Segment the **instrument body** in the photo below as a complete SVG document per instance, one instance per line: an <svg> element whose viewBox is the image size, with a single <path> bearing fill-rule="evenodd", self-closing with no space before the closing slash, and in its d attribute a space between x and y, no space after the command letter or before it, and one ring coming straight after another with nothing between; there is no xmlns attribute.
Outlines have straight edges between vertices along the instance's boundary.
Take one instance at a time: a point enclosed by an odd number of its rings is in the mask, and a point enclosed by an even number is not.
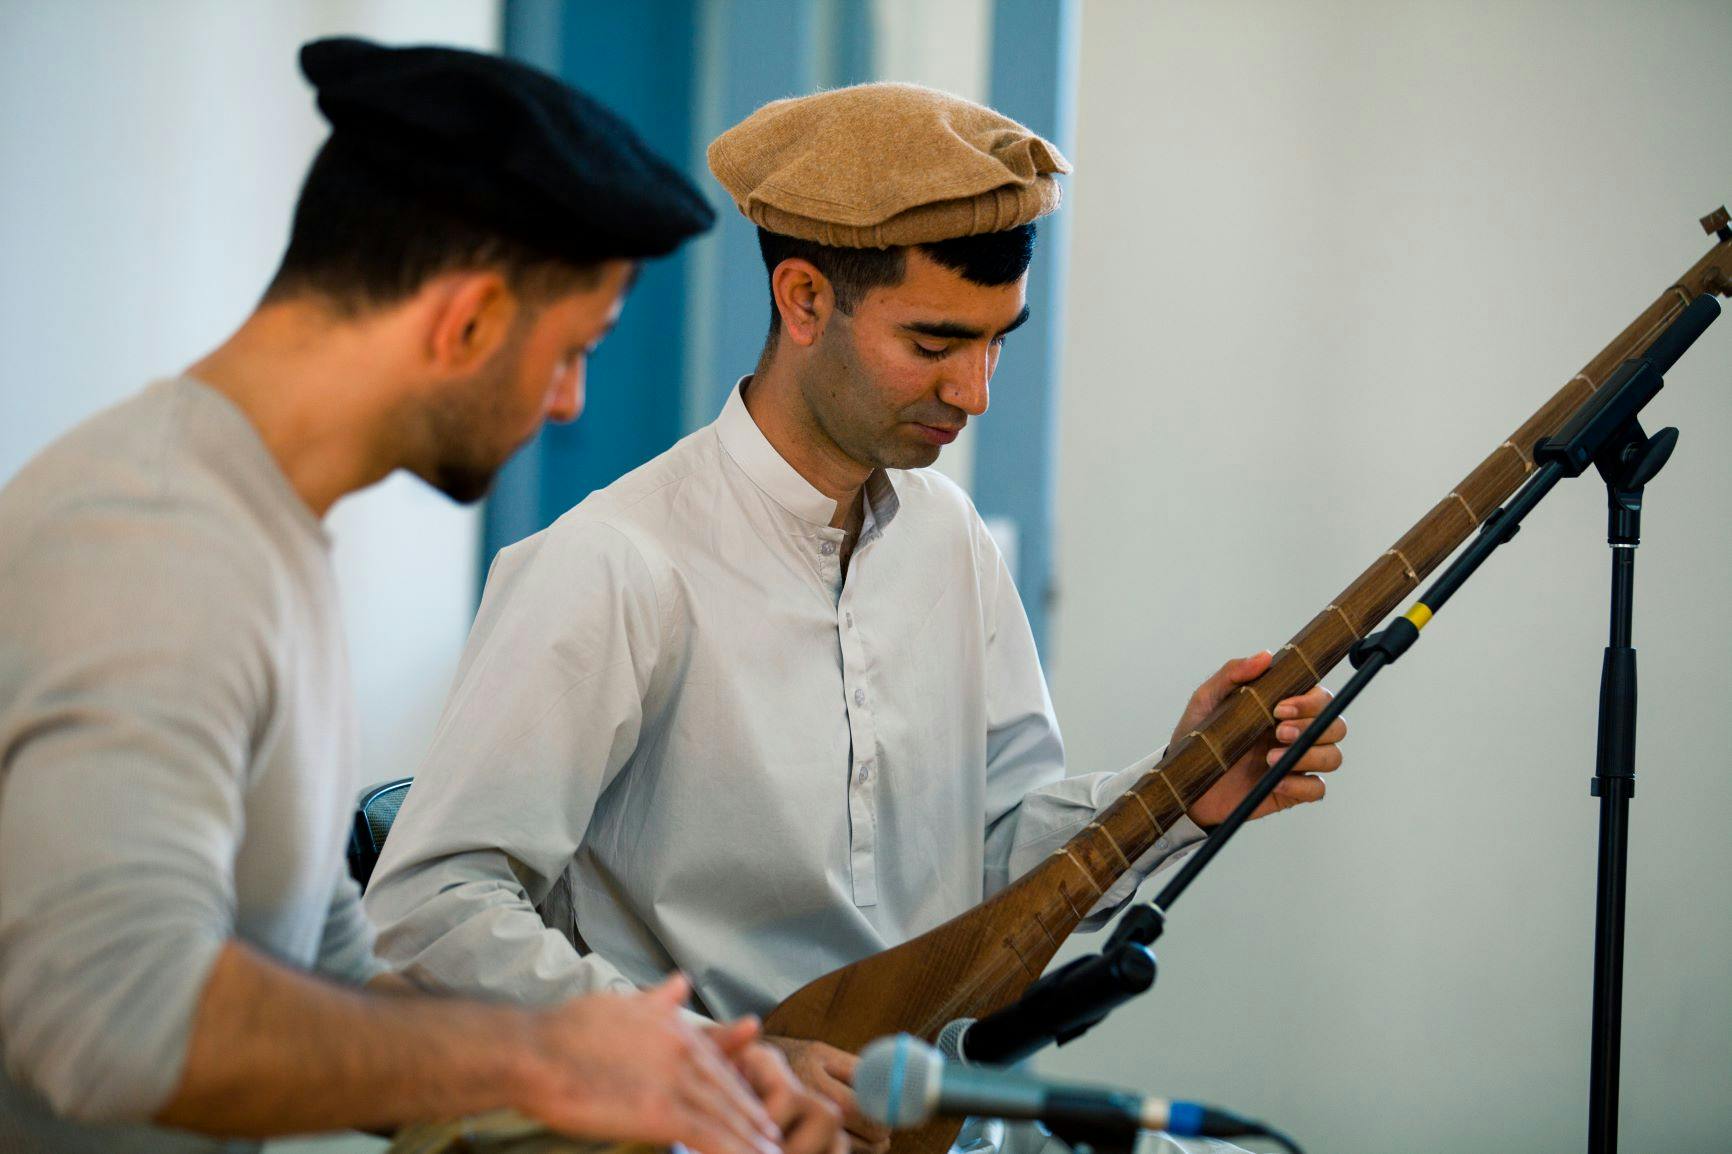
<svg viewBox="0 0 1732 1154"><path fill-rule="evenodd" d="M1169 829L1273 723L1273 705L1311 688L1480 526L1534 469L1534 445L1563 426L1622 362L1643 352L1678 313L1700 294L1732 295L1732 236L1722 211L1702 222L1720 241L1648 308L1286 644L1263 676L1237 690L1195 730L1174 742L1161 762L1077 836L1012 885L979 906L906 943L824 975L794 993L765 1017L766 1033L820 1040L855 1053L875 1038L904 1031L930 1042L953 1019L982 1017L1011 1003L1038 977L1099 896ZM946 1120L895 1136L892 1154L941 1154L955 1137L960 1123Z"/></svg>

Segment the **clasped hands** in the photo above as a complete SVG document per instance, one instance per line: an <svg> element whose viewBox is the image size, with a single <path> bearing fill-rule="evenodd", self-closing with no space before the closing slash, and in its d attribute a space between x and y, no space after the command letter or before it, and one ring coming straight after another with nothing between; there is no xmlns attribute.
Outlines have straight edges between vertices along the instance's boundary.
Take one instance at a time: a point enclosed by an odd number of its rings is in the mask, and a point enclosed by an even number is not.
<svg viewBox="0 0 1732 1154"><path fill-rule="evenodd" d="M687 979L677 974L654 988L629 994L605 993L577 997L531 1017L535 1059L519 1072L520 1110L557 1131L582 1137L684 1145L704 1154L846 1154L839 1111L826 1097L801 1085L780 1052L761 1039L758 1020L748 1017L723 1024L699 1025L681 1011L691 991Z"/></svg>

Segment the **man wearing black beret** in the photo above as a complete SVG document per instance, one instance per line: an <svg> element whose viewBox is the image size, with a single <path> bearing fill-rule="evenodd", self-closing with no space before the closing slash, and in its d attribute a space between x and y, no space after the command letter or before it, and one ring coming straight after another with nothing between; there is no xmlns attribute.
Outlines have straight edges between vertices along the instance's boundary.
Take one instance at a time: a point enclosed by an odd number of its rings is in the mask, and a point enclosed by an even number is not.
<svg viewBox="0 0 1732 1154"><path fill-rule="evenodd" d="M570 419L581 409L585 358L614 322L639 261L669 252L714 219L704 199L608 111L546 76L498 58L437 48L393 49L341 39L307 45L300 60L333 130L305 178L285 259L258 307L227 341L176 379L161 381L60 438L0 491L0 1017L0 1148L9 1151L234 1151L270 1134L393 1126L506 1106L573 1135L687 1143L711 1154L819 1153L837 1143L835 1111L801 1089L749 1019L705 1028L683 1013L684 978L643 993L585 996L535 1008L429 997L383 971L344 860L344 834L356 783L352 712L324 513L340 498L404 468L462 502L481 497L497 469L546 419Z"/></svg>

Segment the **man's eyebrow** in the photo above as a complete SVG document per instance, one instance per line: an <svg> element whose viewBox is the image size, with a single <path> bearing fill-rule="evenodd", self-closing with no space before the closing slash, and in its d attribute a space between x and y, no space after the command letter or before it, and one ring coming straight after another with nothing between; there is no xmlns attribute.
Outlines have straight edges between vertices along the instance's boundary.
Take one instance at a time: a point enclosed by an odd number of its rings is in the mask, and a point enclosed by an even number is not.
<svg viewBox="0 0 1732 1154"><path fill-rule="evenodd" d="M971 340L978 339L984 335L984 330L975 327L947 321L948 322L911 322L901 326L906 330L912 332L937 338ZM1026 304L1019 314L1007 327L997 334L998 337L1006 336L1024 324L1030 318L1030 309Z"/></svg>

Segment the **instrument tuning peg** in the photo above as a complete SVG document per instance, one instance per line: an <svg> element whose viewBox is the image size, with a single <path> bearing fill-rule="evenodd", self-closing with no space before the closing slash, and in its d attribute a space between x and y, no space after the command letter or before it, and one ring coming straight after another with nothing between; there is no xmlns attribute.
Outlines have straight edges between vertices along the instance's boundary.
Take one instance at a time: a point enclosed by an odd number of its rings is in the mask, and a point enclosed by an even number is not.
<svg viewBox="0 0 1732 1154"><path fill-rule="evenodd" d="M1702 218L1700 222L1706 233L1717 235L1721 241L1732 241L1732 216L1724 205L1713 212Z"/></svg>

